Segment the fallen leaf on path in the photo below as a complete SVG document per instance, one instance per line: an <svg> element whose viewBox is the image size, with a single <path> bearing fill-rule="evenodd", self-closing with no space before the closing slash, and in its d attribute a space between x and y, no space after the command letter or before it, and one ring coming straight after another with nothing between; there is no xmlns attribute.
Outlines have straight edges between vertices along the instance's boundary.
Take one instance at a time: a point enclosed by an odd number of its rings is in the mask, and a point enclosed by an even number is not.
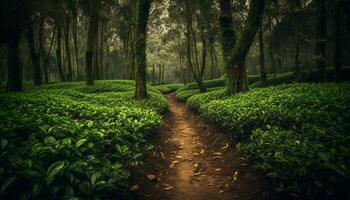
<svg viewBox="0 0 350 200"><path fill-rule="evenodd" d="M203 149L201 149L200 154L204 154L205 150Z"/></svg>
<svg viewBox="0 0 350 200"><path fill-rule="evenodd" d="M201 175L201 172L198 172L191 175L192 176L197 176Z"/></svg>
<svg viewBox="0 0 350 200"><path fill-rule="evenodd" d="M193 153L192 155L197 156L201 155L198 153Z"/></svg>
<svg viewBox="0 0 350 200"><path fill-rule="evenodd" d="M220 190L219 193L221 194L222 193L226 191L224 190Z"/></svg>
<svg viewBox="0 0 350 200"><path fill-rule="evenodd" d="M184 156L182 156L178 155L174 157L181 159L184 158L182 157Z"/></svg>
<svg viewBox="0 0 350 200"><path fill-rule="evenodd" d="M152 181L156 180L156 176L151 174L147 175L147 178L151 181Z"/></svg>
<svg viewBox="0 0 350 200"><path fill-rule="evenodd" d="M221 168L216 168L215 171L221 171Z"/></svg>
<svg viewBox="0 0 350 200"><path fill-rule="evenodd" d="M221 148L221 150L224 150L228 148L229 146L227 142L226 145Z"/></svg>
<svg viewBox="0 0 350 200"><path fill-rule="evenodd" d="M135 185L131 187L130 190L131 192L135 192L139 190L140 188L140 186L139 185Z"/></svg>
<svg viewBox="0 0 350 200"><path fill-rule="evenodd" d="M198 168L199 167L199 163L197 161L194 165L195 168Z"/></svg>
<svg viewBox="0 0 350 200"><path fill-rule="evenodd" d="M210 183L207 185L212 186L213 186L213 183Z"/></svg>
<svg viewBox="0 0 350 200"><path fill-rule="evenodd" d="M164 189L165 190L169 190L174 188L174 187L170 185L165 183L164 185L163 183Z"/></svg>
<svg viewBox="0 0 350 200"><path fill-rule="evenodd" d="M238 173L237 169L234 173L233 177L233 181L234 183L237 179Z"/></svg>
<svg viewBox="0 0 350 200"><path fill-rule="evenodd" d="M214 156L213 159L221 159L223 157L221 156Z"/></svg>
<svg viewBox="0 0 350 200"><path fill-rule="evenodd" d="M220 152L215 152L212 154L217 155L222 155L222 153Z"/></svg>
<svg viewBox="0 0 350 200"><path fill-rule="evenodd" d="M173 168L174 168L175 164L179 163L179 161L175 160L173 161L172 161L170 166L168 167Z"/></svg>

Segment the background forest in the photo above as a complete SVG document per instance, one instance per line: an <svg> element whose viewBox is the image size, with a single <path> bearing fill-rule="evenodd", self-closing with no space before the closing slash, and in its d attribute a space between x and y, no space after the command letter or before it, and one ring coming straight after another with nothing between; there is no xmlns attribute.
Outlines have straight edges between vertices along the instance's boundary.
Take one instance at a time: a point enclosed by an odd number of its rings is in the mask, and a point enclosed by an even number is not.
<svg viewBox="0 0 350 200"><path fill-rule="evenodd" d="M350 171L350 3L345 0L44 0L0 0L0 199L143 199L147 197L155 199L284 199L349 199ZM183 179L183 166L189 167L188 181ZM198 183L200 187L193 187L192 182ZM180 185L189 182L189 186Z"/></svg>

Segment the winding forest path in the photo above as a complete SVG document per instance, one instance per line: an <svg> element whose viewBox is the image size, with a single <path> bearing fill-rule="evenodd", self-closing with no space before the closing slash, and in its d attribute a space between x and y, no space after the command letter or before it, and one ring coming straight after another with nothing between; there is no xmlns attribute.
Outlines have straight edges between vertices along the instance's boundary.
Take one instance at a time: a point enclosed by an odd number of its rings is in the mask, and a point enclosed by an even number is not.
<svg viewBox="0 0 350 200"><path fill-rule="evenodd" d="M185 104L177 101L174 94L167 95L169 107L169 111L164 117L164 125L159 131L153 142L155 147L147 157L145 164L137 170L136 175L133 181L136 199L167 200L216 200L237 199L241 200L250 199L270 199L265 192L263 179L259 176L243 162L227 135L219 133L217 129L213 127L198 117L191 111L187 108Z"/></svg>

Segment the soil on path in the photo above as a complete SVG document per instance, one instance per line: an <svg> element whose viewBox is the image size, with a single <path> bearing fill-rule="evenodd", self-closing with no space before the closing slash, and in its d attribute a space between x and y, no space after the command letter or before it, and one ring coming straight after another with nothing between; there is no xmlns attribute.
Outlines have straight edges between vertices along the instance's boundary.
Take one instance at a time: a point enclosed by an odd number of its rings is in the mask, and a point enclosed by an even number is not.
<svg viewBox="0 0 350 200"><path fill-rule="evenodd" d="M255 171L248 167L246 162L241 159L239 153L235 150L235 146L227 135L222 134L214 127L198 117L191 111L187 108L185 104L177 101L174 94L169 94L168 97L169 110L164 117L164 125L159 131L153 142L154 148L147 157L145 164L136 170L136 175L133 179L135 199L165 200L221 200L272 199L267 189L263 178L256 173Z"/></svg>

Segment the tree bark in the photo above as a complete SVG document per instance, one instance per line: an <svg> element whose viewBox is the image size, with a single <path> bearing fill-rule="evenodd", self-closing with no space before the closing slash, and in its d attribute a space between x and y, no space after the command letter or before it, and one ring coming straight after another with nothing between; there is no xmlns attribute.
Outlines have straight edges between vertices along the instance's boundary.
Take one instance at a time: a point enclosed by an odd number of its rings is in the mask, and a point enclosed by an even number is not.
<svg viewBox="0 0 350 200"><path fill-rule="evenodd" d="M240 38L236 41L235 33L233 27L233 22L231 12L232 12L230 0L220 0L220 25L222 37L222 41L223 53L226 69L228 81L227 82L227 92L230 94L234 94L238 92L242 92L248 90L247 77L245 63L246 56L250 48L256 34L260 26L261 21L265 5L265 0L251 0L247 19L244 28L240 34Z"/></svg>
<svg viewBox="0 0 350 200"><path fill-rule="evenodd" d="M146 80L146 73L147 65L146 54L147 34L147 30L149 14L150 6L151 5L150 0L138 0L137 3L136 33L135 36L135 47L136 69L136 79L135 98L139 100L144 99L148 97L147 91Z"/></svg>
<svg viewBox="0 0 350 200"><path fill-rule="evenodd" d="M62 53L61 36L62 32L61 30L61 26L58 21L57 24L58 22L57 29L56 47L56 51L57 67L59 75L61 81L64 82L66 81L63 70L62 63Z"/></svg>
<svg viewBox="0 0 350 200"><path fill-rule="evenodd" d="M339 82L340 81L342 80L341 74L342 62L342 50L341 31L341 16L342 0L337 0L334 14L334 27L335 25L334 32L334 59L335 81Z"/></svg>
<svg viewBox="0 0 350 200"><path fill-rule="evenodd" d="M42 82L41 70L40 61L40 56L38 51L35 45L34 33L32 21L28 23L27 36L27 40L29 45L29 49L32 63L34 68L34 85L36 86L40 86Z"/></svg>
<svg viewBox="0 0 350 200"><path fill-rule="evenodd" d="M327 81L326 80L326 65L325 61L326 49L326 43L327 29L326 8L326 0L317 0L317 15L318 19L317 28L317 41L316 46L315 53L317 60L317 65L320 77L319 77L321 82Z"/></svg>
<svg viewBox="0 0 350 200"><path fill-rule="evenodd" d="M93 63L93 56L95 53L94 44L95 46L95 41L97 36L98 20L98 10L97 1L99 0L90 0L89 2L90 4L89 25L87 43L87 49L85 54L86 64L86 85L89 86L95 85L94 84Z"/></svg>
<svg viewBox="0 0 350 200"><path fill-rule="evenodd" d="M274 53L273 48L272 31L272 20L270 15L269 17L269 48L270 52L269 50L270 58L270 63L273 75L275 76L273 77L276 77L277 71L277 67L275 61Z"/></svg>
<svg viewBox="0 0 350 200"><path fill-rule="evenodd" d="M20 38L20 32L13 32L12 35L11 40L7 43L8 47L7 60L7 91L21 91L23 90L22 81L22 71L19 59L19 49L18 49Z"/></svg>
<svg viewBox="0 0 350 200"><path fill-rule="evenodd" d="M260 60L260 71L261 81L264 82L268 79L267 78L265 67L265 57L264 46L263 33L262 26L260 26L259 35L259 43L260 57L259 62Z"/></svg>
<svg viewBox="0 0 350 200"><path fill-rule="evenodd" d="M73 33L73 37L75 52L76 66L77 80L82 80L80 79L79 64L79 54L78 43L77 39L78 35L77 31L78 31L77 23L78 19L78 15L76 10L76 6L74 6L73 11L73 27L72 29Z"/></svg>
<svg viewBox="0 0 350 200"><path fill-rule="evenodd" d="M68 67L67 76L67 81L72 81L72 76L73 78L72 72L72 68L71 55L69 41L70 25L70 16L68 12L67 15L66 22L65 37L66 55Z"/></svg>

